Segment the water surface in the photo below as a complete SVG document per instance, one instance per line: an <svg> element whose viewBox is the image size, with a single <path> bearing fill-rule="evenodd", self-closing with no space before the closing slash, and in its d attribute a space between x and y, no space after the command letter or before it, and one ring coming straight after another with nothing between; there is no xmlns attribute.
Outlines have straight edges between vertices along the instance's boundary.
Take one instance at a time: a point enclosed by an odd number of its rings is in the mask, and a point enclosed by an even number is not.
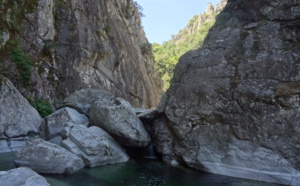
<svg viewBox="0 0 300 186"><path fill-rule="evenodd" d="M125 163L102 166L94 168L85 168L71 175L43 175L52 186L275 186L279 184L273 184L249 180L235 178L207 173L195 170L184 168L177 168L169 166L158 160L139 159L135 160L131 160ZM0 154L0 171L8 170L16 167L13 162L14 157L12 153Z"/></svg>

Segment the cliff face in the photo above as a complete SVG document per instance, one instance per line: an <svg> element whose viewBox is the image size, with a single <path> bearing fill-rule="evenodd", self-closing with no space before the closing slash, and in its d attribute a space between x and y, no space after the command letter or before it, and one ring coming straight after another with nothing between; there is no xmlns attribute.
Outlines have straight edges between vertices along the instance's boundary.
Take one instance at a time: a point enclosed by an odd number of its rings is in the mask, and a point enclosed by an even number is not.
<svg viewBox="0 0 300 186"><path fill-rule="evenodd" d="M151 51L151 47L146 38L142 28L138 9L132 0L108 0L98 1L94 0L86 1L77 0L71 1L45 0L11 1L2 0L0 13L1 17L1 53L3 57L0 62L0 72L11 80L23 94L30 98L38 97L51 100L56 106L65 97L76 90L87 87L99 88L108 91L129 101L135 106L152 107L156 105L160 97L160 81L154 70L154 62ZM19 51L21 58L28 59L29 67L19 66L14 57Z"/></svg>
<svg viewBox="0 0 300 186"><path fill-rule="evenodd" d="M169 88L170 82L173 76L173 71L175 66L178 62L180 57L185 53L190 50L200 48L202 45L204 40L210 29L214 24L217 16L225 6L228 0L222 0L215 8L212 4L208 4L207 8L203 14L196 15L191 19L189 21L185 28L179 31L179 34L173 35L171 40L165 42L161 45L155 43L151 46L153 46L153 51L156 62L156 68L163 81L163 87L165 90Z"/></svg>
<svg viewBox="0 0 300 186"><path fill-rule="evenodd" d="M174 71L175 73L170 88L164 96L158 109L165 115L155 122L155 127L160 129L156 134L156 148L163 154L166 161L176 160L191 167L214 173L232 176L286 184L296 185L300 184L300 84L300 0L281 1L277 0L254 1L246 0L229 0L224 10L220 13L214 26L210 31L204 42L202 49L191 51L182 56Z"/></svg>

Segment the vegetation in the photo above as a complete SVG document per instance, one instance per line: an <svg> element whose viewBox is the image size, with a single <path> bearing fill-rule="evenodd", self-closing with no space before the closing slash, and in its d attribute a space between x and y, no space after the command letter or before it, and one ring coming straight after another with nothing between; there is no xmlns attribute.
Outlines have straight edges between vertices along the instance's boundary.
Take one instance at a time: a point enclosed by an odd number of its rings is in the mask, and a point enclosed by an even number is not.
<svg viewBox="0 0 300 186"><path fill-rule="evenodd" d="M51 114L53 111L52 107L49 101L44 101L38 98L35 98L35 99L31 104L39 113L42 118L43 116L43 118Z"/></svg>
<svg viewBox="0 0 300 186"><path fill-rule="evenodd" d="M182 30L170 40L160 45L155 42L152 46L154 55L156 63L156 69L161 77L163 81L163 86L165 90L170 86L170 81L173 76L173 70L179 59L181 55L188 51L192 49L201 48L203 42L210 28L214 25L216 19L207 19L207 21L203 22L201 27L193 33L189 34L186 29ZM195 16L189 21L188 25L193 25L199 16Z"/></svg>
<svg viewBox="0 0 300 186"><path fill-rule="evenodd" d="M38 4L38 0L28 0L16 1L0 0L1 7L0 8L0 19L2 23L1 23L0 27L2 28L8 26L9 30L15 32L17 32L21 30L22 23L25 18L25 13L29 13L33 12L35 8ZM7 9L9 9L11 13L7 14L6 15ZM9 17L6 16L10 15L9 16Z"/></svg>
<svg viewBox="0 0 300 186"><path fill-rule="evenodd" d="M28 84L30 80L31 72L30 70L32 62L31 59L27 53L21 49L20 42L18 39L16 39L9 42L14 46L11 50L11 58L15 63L17 67L18 67L20 71L20 75L22 80L25 84Z"/></svg>

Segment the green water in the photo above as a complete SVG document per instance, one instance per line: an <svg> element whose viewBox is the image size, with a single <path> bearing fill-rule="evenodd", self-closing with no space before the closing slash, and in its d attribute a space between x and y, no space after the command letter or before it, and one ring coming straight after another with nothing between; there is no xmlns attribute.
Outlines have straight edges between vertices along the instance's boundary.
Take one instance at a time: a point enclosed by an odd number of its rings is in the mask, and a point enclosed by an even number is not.
<svg viewBox="0 0 300 186"><path fill-rule="evenodd" d="M177 168L169 166L157 160L151 160L141 159L139 160L131 160L125 163L97 167L92 169L86 168L81 170L71 175L43 175L52 186L274 186L277 184L272 184L248 180L229 177L206 173L185 168ZM8 170L16 167L13 162L14 157L12 153L0 154L0 171Z"/></svg>

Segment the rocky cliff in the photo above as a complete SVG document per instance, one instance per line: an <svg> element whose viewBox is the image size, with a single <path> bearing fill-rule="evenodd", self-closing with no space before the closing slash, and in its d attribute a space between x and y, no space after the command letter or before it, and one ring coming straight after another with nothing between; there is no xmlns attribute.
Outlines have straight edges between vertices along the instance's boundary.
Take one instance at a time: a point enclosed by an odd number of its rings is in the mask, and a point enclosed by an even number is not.
<svg viewBox="0 0 300 186"><path fill-rule="evenodd" d="M214 4L209 3L204 13L202 14L201 12L199 15L195 15L188 23L185 28L181 30L178 34L174 35L172 35L172 40L174 40L175 44L182 42L184 42L187 38L185 33L187 33L189 35L196 33L202 27L204 23L214 20L216 15L220 13L223 10L227 3L227 0L221 0L220 4L219 2L215 8L213 5Z"/></svg>
<svg viewBox="0 0 300 186"><path fill-rule="evenodd" d="M134 106L147 107L154 107L160 99L160 82L154 70L154 62L151 51L151 47L144 34L139 16L139 10L133 0L106 0L100 1L92 0L88 1L76 0L72 1L44 0L9 1L0 0L0 46L1 50L0 73L9 78L25 96L32 99L36 97L49 100L57 106L63 98L78 89L89 87L106 90L131 102Z"/></svg>
<svg viewBox="0 0 300 186"><path fill-rule="evenodd" d="M218 17L216 23L207 36L201 49L190 51L182 56L174 71L171 87L163 97L159 107L162 117L155 122L156 149L162 153L165 161L174 162L178 161L190 167L214 173L232 176L293 185L300 185L300 81L300 0L267 0L263 1L237 0L228 0L228 4Z"/></svg>
<svg viewBox="0 0 300 186"><path fill-rule="evenodd" d="M163 87L165 90L169 88L170 84L170 80L172 79L173 75L173 71L175 66L178 62L180 57L185 53L190 50L200 48L202 45L204 40L208 33L210 29L214 24L217 16L225 6L228 0L222 0L215 8L210 2L203 14L196 15L191 18L187 24L186 27L179 31L179 33L175 35L172 35L172 39L169 40L160 45L156 43L152 44L153 49L153 53L155 58L156 63L155 66L157 70L163 81Z"/></svg>

